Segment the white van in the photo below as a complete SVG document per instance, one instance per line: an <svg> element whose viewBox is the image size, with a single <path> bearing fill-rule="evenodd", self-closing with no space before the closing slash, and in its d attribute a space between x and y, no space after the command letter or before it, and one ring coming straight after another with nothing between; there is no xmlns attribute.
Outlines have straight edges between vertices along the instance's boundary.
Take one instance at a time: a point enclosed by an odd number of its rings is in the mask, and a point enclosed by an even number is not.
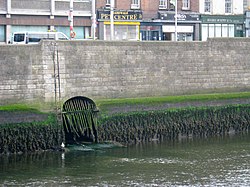
<svg viewBox="0 0 250 187"><path fill-rule="evenodd" d="M46 40L69 40L69 39L64 33L60 32L14 32L12 36L12 44L37 44L39 43L41 39Z"/></svg>

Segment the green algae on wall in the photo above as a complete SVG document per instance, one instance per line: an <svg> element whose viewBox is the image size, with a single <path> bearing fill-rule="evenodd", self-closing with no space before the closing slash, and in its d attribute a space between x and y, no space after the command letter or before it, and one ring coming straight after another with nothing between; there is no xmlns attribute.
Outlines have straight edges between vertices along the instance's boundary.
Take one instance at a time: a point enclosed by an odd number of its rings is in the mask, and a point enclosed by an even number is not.
<svg viewBox="0 0 250 187"><path fill-rule="evenodd" d="M0 126L0 154L19 153L39 151L53 149L60 149L61 144L64 140L64 133L60 125L59 126L54 115L49 115L47 120L40 122L30 122L2 124Z"/></svg>
<svg viewBox="0 0 250 187"><path fill-rule="evenodd" d="M225 135L232 131L236 133L249 131L250 127L250 105L231 105L231 106L192 108L173 109L158 111L135 112L131 113L111 115L111 116L100 117L98 123L98 138L100 142L105 141L115 141L126 144L132 144L140 142L146 142L154 140L174 139L180 136L207 137L217 135Z"/></svg>

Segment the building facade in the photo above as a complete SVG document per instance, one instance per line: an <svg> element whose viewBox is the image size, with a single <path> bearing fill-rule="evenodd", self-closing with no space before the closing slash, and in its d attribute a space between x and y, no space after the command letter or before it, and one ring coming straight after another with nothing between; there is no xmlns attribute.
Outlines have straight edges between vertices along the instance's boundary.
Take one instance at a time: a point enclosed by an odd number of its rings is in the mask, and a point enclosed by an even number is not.
<svg viewBox="0 0 250 187"><path fill-rule="evenodd" d="M113 40L140 40L140 24L142 20L142 13L141 4L132 4L132 1L131 1L114 0L113 18L114 22L113 21L114 29L113 33L114 37ZM98 31L98 38L102 40L111 40L111 13L112 15L111 8L111 0L99 0L97 1L96 2L97 13Z"/></svg>
<svg viewBox="0 0 250 187"><path fill-rule="evenodd" d="M206 38L221 37L243 37L245 32L244 25L244 5L246 6L243 0L200 0L200 4L201 22L201 40L204 41L208 39Z"/></svg>
<svg viewBox="0 0 250 187"><path fill-rule="evenodd" d="M70 0L0 0L0 43L6 43L11 40L11 36L13 32L22 31L37 31L35 32L44 31L55 31L62 32L68 36L70 35L69 19L70 5ZM76 38L82 39L87 38L91 36L92 19L92 8L95 1L89 0L73 0L73 14L74 18L73 23L74 27L74 31L76 34Z"/></svg>
<svg viewBox="0 0 250 187"><path fill-rule="evenodd" d="M114 0L113 20L115 40L175 40L175 29L177 29L178 36L178 40L190 41L199 40L200 33L200 17L198 12L199 10L199 0L177 0L178 11L177 18L178 23L176 28L175 25L175 0L125 0ZM110 10L111 0L98 0L96 5L97 9L97 17L99 32L99 39L110 40L110 28L111 22L110 16L111 12Z"/></svg>
<svg viewBox="0 0 250 187"><path fill-rule="evenodd" d="M12 32L23 31L57 31L65 33L70 38L70 14L73 13L73 24L76 35L76 39L83 39L93 37L102 40L111 40L111 28L113 28L113 40L166 40L171 41L175 40L175 33L177 33L177 41L195 41L200 40L204 41L212 37L235 37L250 36L250 0L114 0L114 9L111 13L111 0L0 0L0 43L8 43L11 39ZM177 25L175 25L175 8L177 2ZM70 2L73 2L73 8L71 13L70 6ZM111 14L113 15L112 24L111 23Z"/></svg>
<svg viewBox="0 0 250 187"><path fill-rule="evenodd" d="M175 30L177 30L177 40L180 41L190 41L199 40L200 32L200 22L199 5L199 1L197 0L177 0L177 26L175 26L175 9L176 1L169 1L169 3L165 10L159 7L159 18L158 18L162 24L163 40L171 40L171 41L175 40Z"/></svg>

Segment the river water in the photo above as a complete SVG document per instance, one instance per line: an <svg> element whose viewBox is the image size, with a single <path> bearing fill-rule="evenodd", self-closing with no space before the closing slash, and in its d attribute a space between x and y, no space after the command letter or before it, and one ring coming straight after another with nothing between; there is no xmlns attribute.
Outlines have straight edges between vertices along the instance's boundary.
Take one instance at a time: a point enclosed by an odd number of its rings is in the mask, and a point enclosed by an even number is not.
<svg viewBox="0 0 250 187"><path fill-rule="evenodd" d="M146 186L150 187L159 186L250 186L250 133L243 135L233 135L225 137L217 137L201 139L184 138L173 142L153 142L145 144L140 144L127 147L121 147L111 144L77 145L67 147L68 151L64 153L58 152L48 152L24 155L8 156L0 156L0 186L86 186Z"/></svg>

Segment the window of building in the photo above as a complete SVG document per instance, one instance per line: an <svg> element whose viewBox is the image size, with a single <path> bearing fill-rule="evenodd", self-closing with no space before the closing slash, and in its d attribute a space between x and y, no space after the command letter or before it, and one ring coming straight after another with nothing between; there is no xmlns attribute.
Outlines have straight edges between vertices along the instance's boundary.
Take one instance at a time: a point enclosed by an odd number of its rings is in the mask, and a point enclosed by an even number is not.
<svg viewBox="0 0 250 187"><path fill-rule="evenodd" d="M232 1L230 0L225 0L225 13L232 13Z"/></svg>
<svg viewBox="0 0 250 187"><path fill-rule="evenodd" d="M202 24L201 29L202 27L202 41L206 41L208 39L206 38L223 37L235 37L235 25L233 24Z"/></svg>
<svg viewBox="0 0 250 187"><path fill-rule="evenodd" d="M111 4L111 0L106 0L106 8L110 9Z"/></svg>
<svg viewBox="0 0 250 187"><path fill-rule="evenodd" d="M114 40L132 40L136 41L139 40L140 34L140 29L139 25L120 25L116 24L114 27ZM104 28L104 40L110 40L110 25L105 25Z"/></svg>
<svg viewBox="0 0 250 187"><path fill-rule="evenodd" d="M110 9L111 5L111 0L106 0L106 8ZM113 0L114 5L115 7L115 0Z"/></svg>
<svg viewBox="0 0 250 187"><path fill-rule="evenodd" d="M111 2L112 0L106 0L106 8L110 9L111 5ZM115 5L115 0L113 0L114 3L114 7Z"/></svg>
<svg viewBox="0 0 250 187"><path fill-rule="evenodd" d="M131 9L140 9L140 0L132 0L131 5Z"/></svg>
<svg viewBox="0 0 250 187"><path fill-rule="evenodd" d="M167 9L167 0L159 0L159 9Z"/></svg>
<svg viewBox="0 0 250 187"><path fill-rule="evenodd" d="M169 6L170 10L175 10L176 2L176 0L169 0L169 2L170 8Z"/></svg>
<svg viewBox="0 0 250 187"><path fill-rule="evenodd" d="M182 9L185 10L189 10L190 8L190 0L183 0L182 3Z"/></svg>
<svg viewBox="0 0 250 187"><path fill-rule="evenodd" d="M211 12L211 0L205 0L204 3L204 12L209 13Z"/></svg>
<svg viewBox="0 0 250 187"><path fill-rule="evenodd" d="M5 26L0 25L0 42L4 42L5 40Z"/></svg>

